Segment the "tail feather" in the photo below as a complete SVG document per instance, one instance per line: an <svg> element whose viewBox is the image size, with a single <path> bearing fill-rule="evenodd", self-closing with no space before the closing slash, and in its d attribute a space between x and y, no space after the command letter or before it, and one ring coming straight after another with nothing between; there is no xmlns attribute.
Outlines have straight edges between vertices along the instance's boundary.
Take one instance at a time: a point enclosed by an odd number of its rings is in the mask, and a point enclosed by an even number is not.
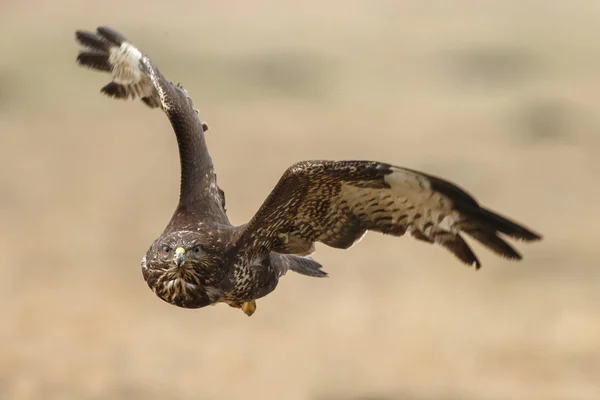
<svg viewBox="0 0 600 400"><path fill-rule="evenodd" d="M329 275L322 270L322 265L309 257L292 256L293 259L290 265L290 269L295 272L304 275L314 277L325 277Z"/></svg>
<svg viewBox="0 0 600 400"><path fill-rule="evenodd" d="M285 275L288 270L291 270L302 275L314 277L326 277L329 275L322 270L322 265L314 260L310 257L305 257L293 255L276 253L270 253L271 262L279 272L279 276Z"/></svg>

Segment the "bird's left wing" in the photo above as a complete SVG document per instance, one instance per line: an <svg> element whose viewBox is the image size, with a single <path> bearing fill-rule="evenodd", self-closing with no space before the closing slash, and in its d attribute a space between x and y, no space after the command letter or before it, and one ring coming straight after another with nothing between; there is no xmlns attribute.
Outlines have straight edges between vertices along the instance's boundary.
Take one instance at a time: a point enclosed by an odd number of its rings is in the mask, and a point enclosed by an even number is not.
<svg viewBox="0 0 600 400"><path fill-rule="evenodd" d="M194 109L192 101L185 89L167 80L148 56L144 54L118 31L108 27L98 27L96 32L76 31L76 40L86 48L78 53L77 64L99 71L108 72L112 75L112 81L100 89L104 94L117 99L140 99L151 108L159 107L165 112L176 134L180 154L181 172L180 208L198 210L198 205L210 216L215 216L222 220L226 220L224 205L224 193L217 187L212 161L207 149L204 133L209 127L198 119L198 110Z"/></svg>
<svg viewBox="0 0 600 400"><path fill-rule="evenodd" d="M314 242L321 242L332 247L346 249L359 240L369 230L402 237L407 231L418 240L442 245L465 263L480 268L480 262L461 236L461 232L468 234L499 255L511 259L521 259L520 254L507 243L500 235L520 240L531 241L541 239L539 235L522 226L480 206L469 194L450 182L419 172L375 161L306 161L295 164L286 171L272 192L249 223L240 227L236 240L238 252L249 258L272 251L281 253L306 255L314 251Z"/></svg>

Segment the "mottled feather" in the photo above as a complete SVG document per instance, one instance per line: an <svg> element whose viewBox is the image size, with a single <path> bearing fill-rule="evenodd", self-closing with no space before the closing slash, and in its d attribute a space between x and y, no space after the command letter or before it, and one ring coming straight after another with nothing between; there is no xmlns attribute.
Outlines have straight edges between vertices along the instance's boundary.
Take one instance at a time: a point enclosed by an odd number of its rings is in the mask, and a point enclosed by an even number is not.
<svg viewBox="0 0 600 400"><path fill-rule="evenodd" d="M471 195L452 183L420 172L374 161L305 161L294 165L286 171L272 192L253 218L247 225L240 227L239 242L251 257L272 251L292 253L312 248L314 242L321 242L332 247L345 249L351 246L369 230L401 237L407 232L420 241L440 244L465 263L479 268L481 263L460 235L462 231L501 256L511 259L521 259L520 255L497 234L502 233L514 239L530 241L540 239L539 235L522 226L480 206Z"/></svg>

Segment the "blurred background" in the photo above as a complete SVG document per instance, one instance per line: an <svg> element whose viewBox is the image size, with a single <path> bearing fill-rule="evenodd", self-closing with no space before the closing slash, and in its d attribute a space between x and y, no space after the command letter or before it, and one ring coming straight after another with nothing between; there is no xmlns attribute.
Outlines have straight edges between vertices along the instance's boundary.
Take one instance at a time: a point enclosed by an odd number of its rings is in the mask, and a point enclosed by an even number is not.
<svg viewBox="0 0 600 400"><path fill-rule="evenodd" d="M0 1L0 315L0 399L200 399L421 400L600 399L600 209L598 202L600 131L600 3L596 0L420 1L416 0L242 1L4 1ZM316 256L331 278L319 280L289 273L272 294L261 300L252 319L224 305L197 310L180 309L162 302L149 290L141 276L140 259L170 218L178 197L179 163L175 139L165 115L138 103L110 100L98 92L110 77L77 67L74 29L94 30L99 24L115 27L152 58L170 80L183 82L210 128L207 138L232 223L241 225L253 215L289 164L304 159L375 159L440 175L468 189L480 202L544 234L544 241L531 245L516 244L525 257L521 263L508 262L473 244L484 265L480 272L463 266L446 250L407 238L398 239L370 233L359 245L345 252L318 245Z"/></svg>

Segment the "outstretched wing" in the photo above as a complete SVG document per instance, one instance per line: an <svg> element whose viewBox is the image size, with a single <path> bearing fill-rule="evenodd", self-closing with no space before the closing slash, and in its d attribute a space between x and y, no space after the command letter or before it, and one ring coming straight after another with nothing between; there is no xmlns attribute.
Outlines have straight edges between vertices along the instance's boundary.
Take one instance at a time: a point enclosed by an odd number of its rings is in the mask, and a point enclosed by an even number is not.
<svg viewBox="0 0 600 400"><path fill-rule="evenodd" d="M511 259L521 259L521 255L499 235L526 241L540 240L540 235L481 206L470 195L450 182L416 171L374 161L306 161L295 164L286 171L272 192L249 223L239 228L237 243L240 252L250 258L262 253L275 252L293 254L308 254L314 251L314 242L321 242L332 247L346 249L362 238L369 230L402 237L407 231L418 240L442 245L465 263L479 268L482 264L461 236L461 232L466 233L499 255Z"/></svg>
<svg viewBox="0 0 600 400"><path fill-rule="evenodd" d="M120 99L140 99L151 108L160 107L167 115L175 132L179 148L181 167L181 186L179 207L175 214L185 216L191 212L205 218L213 217L221 222L226 222L224 193L217 187L212 161L206 146L204 133L209 127L200 121L191 99L183 87L174 84L166 79L152 61L131 43L120 33L109 27L98 27L96 32L76 31L76 40L87 48L79 53L77 61L80 65L97 70L111 73L113 80L102 88L101 92L109 96Z"/></svg>

